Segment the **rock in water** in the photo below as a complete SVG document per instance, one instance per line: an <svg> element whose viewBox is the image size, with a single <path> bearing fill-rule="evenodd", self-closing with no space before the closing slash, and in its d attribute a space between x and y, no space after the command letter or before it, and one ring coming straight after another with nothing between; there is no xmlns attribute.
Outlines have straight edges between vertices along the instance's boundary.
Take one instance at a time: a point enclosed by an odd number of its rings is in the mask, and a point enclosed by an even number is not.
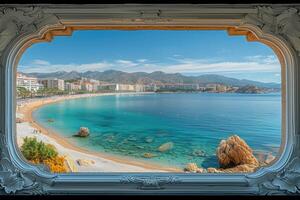
<svg viewBox="0 0 300 200"><path fill-rule="evenodd" d="M149 143L153 142L153 138L148 138L148 137L144 140L148 143Z"/></svg>
<svg viewBox="0 0 300 200"><path fill-rule="evenodd" d="M160 146L159 145L158 151L163 152L167 151L173 148L174 145L173 142L169 142L165 143Z"/></svg>
<svg viewBox="0 0 300 200"><path fill-rule="evenodd" d="M54 122L54 120L52 119L48 119L47 122Z"/></svg>
<svg viewBox="0 0 300 200"><path fill-rule="evenodd" d="M204 151L200 150L194 150L192 153L193 156L202 157L206 156L206 153Z"/></svg>
<svg viewBox="0 0 300 200"><path fill-rule="evenodd" d="M252 149L247 145L245 141L235 134L234 136L230 136L227 140L222 140L218 146L216 154L221 168L230 168L235 167L239 165L250 165L251 167L255 167L259 166L259 163L253 154Z"/></svg>
<svg viewBox="0 0 300 200"><path fill-rule="evenodd" d="M86 127L80 127L80 129L76 136L82 137L86 137L89 136L89 129Z"/></svg>
<svg viewBox="0 0 300 200"><path fill-rule="evenodd" d="M155 156L155 155L151 153L147 153L149 152L145 153L144 152L143 157L148 158L156 157Z"/></svg>

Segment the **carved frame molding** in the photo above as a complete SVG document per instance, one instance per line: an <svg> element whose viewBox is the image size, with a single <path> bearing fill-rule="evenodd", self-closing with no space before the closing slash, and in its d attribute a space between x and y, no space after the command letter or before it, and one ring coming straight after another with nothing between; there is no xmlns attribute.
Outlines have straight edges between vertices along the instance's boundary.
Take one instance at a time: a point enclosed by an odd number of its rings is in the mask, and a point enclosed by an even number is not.
<svg viewBox="0 0 300 200"><path fill-rule="evenodd" d="M38 6L28 5L0 5L0 166L0 194L143 194L172 194L197 194L282 195L296 195L300 193L300 133L299 129L300 93L299 69L300 65L300 5L286 5L282 6L268 5L180 5L128 5L42 5ZM248 41L259 41L271 46L279 58L282 66L282 94L283 104L281 154L273 165L261 168L256 172L249 174L196 174L174 173L91 173L49 174L41 168L30 165L23 160L16 145L15 131L15 76L17 63L24 50L31 45L37 42L51 41L54 35L71 35L73 31L84 29L122 29L126 30L147 29L157 29L168 30L183 29L206 30L227 30L230 35L246 35Z"/></svg>

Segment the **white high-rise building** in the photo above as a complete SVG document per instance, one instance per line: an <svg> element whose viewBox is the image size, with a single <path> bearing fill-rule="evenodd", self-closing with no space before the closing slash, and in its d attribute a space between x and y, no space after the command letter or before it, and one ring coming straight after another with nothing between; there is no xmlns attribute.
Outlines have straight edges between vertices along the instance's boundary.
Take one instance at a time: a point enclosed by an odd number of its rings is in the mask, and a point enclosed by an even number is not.
<svg viewBox="0 0 300 200"><path fill-rule="evenodd" d="M23 87L30 91L36 91L40 89L41 88L43 88L43 85L39 83L38 84L38 79L34 77L29 77L23 74L19 73L17 73L17 87Z"/></svg>

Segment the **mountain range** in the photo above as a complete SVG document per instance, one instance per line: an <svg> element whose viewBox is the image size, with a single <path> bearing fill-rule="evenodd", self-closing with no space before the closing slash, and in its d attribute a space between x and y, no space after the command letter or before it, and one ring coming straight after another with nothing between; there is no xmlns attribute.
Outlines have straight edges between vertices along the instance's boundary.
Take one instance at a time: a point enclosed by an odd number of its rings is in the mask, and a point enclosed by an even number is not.
<svg viewBox="0 0 300 200"><path fill-rule="evenodd" d="M179 73L166 73L161 71L157 71L150 73L142 72L138 72L130 73L121 71L113 70L102 71L104 72L96 71L90 71L82 72L72 71L68 72L64 71L60 71L48 73L22 73L29 76L33 76L39 78L57 78L67 80L79 79L83 77L113 83L134 84L138 83L143 84L157 83L155 84L164 83L193 83L204 84L215 83L239 87L249 85L254 85L258 87L267 88L279 88L282 86L278 83L268 83L250 80L244 79L237 79L215 74L210 74L195 76L189 76L183 75Z"/></svg>

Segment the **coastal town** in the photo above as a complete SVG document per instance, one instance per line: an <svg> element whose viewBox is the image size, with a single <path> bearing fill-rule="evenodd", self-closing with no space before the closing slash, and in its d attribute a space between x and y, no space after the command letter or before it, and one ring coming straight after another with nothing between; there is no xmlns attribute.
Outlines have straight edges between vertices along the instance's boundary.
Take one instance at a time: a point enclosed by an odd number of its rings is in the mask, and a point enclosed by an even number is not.
<svg viewBox="0 0 300 200"><path fill-rule="evenodd" d="M241 87L234 86L217 83L190 83L192 84L184 83L152 83L148 84L138 83L134 84L114 83L83 77L77 79L65 80L57 78L39 78L31 76L26 75L21 73L17 73L17 94L18 98L58 95L62 94L66 95L90 93L103 93L138 92L198 92L221 93L263 93L275 91L272 89L260 88L256 86L252 85L248 85Z"/></svg>
<svg viewBox="0 0 300 200"><path fill-rule="evenodd" d="M219 93L261 93L273 91L274 88L263 89L252 85L248 85L239 87L217 83L164 83L160 82L147 84L143 83L137 83L133 84L118 82L113 83L108 81L97 80L92 78L82 77L74 79L64 79L49 77L36 77L21 73L17 73L16 79L17 93L16 119L17 137L18 145L22 153L27 160L34 164L44 163L52 173L79 172L179 172L202 173L220 173L253 172L259 167L267 165L272 162L275 158L271 153L259 151L255 152L239 136L235 135L221 141L218 147L216 156L218 160L220 168L213 167L203 168L199 166L194 162L188 162L184 168L172 167L136 160L130 160L119 157L91 151L78 147L62 136L38 123L34 118L32 113L39 108L45 105L71 99L111 95L125 95L134 93L175 92L196 92ZM224 148L231 144L232 142L236 148L240 146L247 151L239 157L233 157L232 162L234 166L228 164L224 157ZM174 145L174 141L169 141L158 145L156 151L162 154L172 149ZM73 137L89 137L89 127L78 127L78 133L74 133ZM151 159L158 155L146 151L139 156L144 159ZM191 155L197 157L205 157L206 153L201 150L195 150ZM148 144L152 142L154 138L146 138L145 142ZM54 123L56 120L48 118L46 123ZM233 149L232 152L241 152L241 149ZM242 164L235 160L243 160ZM231 156L226 154L225 157Z"/></svg>

